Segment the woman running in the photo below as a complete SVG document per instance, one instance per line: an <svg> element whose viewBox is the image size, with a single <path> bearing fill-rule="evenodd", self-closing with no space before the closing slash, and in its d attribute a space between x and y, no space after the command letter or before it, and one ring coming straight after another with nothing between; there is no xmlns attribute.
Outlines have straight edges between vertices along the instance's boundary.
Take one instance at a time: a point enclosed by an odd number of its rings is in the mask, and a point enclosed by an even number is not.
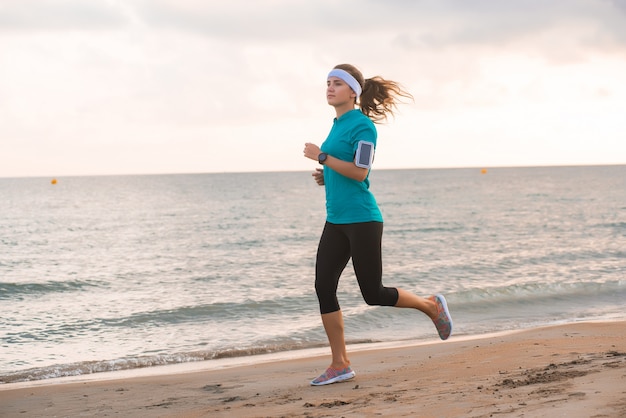
<svg viewBox="0 0 626 418"><path fill-rule="evenodd" d="M441 339L446 340L452 332L452 322L445 299L441 294L424 298L394 287L385 287L382 283L382 266L381 243L383 228L383 218L376 201L369 189L369 173L373 160L377 137L377 131L374 124L387 119L402 98L413 98L398 83L378 77L366 79L356 67L342 63L329 72L327 79L327 103L335 108L336 116L328 136L320 147L311 143L305 143L304 156L323 165L312 174L317 184L325 187L327 217L317 251L315 273L315 288L319 303L322 321L332 351L332 362L325 372L311 382L312 385L325 385L351 379L356 375L350 364L345 343L343 318L336 294L340 276L351 258L358 283L365 302L369 305L375 305L417 309L427 315L434 323Z"/></svg>

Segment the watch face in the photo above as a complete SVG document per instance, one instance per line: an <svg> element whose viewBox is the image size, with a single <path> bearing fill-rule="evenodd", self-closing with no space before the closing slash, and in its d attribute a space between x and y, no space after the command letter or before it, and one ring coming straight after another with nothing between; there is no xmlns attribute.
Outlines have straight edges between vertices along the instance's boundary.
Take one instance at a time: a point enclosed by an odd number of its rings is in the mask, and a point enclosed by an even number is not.
<svg viewBox="0 0 626 418"><path fill-rule="evenodd" d="M326 161L327 157L327 154L325 153L320 153L318 157L318 161L321 165L322 164Z"/></svg>

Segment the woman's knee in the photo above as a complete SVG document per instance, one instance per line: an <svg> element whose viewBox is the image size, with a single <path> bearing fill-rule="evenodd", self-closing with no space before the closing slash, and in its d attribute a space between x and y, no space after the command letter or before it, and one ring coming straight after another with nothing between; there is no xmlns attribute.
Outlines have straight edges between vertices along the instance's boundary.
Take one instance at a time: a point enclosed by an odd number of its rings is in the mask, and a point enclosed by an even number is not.
<svg viewBox="0 0 626 418"><path fill-rule="evenodd" d="M363 294L364 301L365 301L367 305L372 306L383 306L383 299L377 294Z"/></svg>
<svg viewBox="0 0 626 418"><path fill-rule="evenodd" d="M321 314L333 312L339 310L339 306L338 301L336 294L336 288L322 281L316 280L315 285L315 290L320 307Z"/></svg>
<svg viewBox="0 0 626 418"><path fill-rule="evenodd" d="M397 303L398 297L398 291L394 288L390 288L382 287L374 291L362 291L362 295L367 305L374 306L393 306Z"/></svg>

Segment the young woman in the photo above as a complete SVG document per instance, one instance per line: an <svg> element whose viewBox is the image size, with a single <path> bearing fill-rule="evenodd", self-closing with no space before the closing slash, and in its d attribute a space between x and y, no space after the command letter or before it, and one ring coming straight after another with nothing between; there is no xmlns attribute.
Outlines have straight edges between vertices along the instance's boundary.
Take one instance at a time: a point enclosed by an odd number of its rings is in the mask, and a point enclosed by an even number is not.
<svg viewBox="0 0 626 418"><path fill-rule="evenodd" d="M423 298L403 290L382 285L382 268L381 243L383 228L383 218L373 195L370 191L368 178L377 137L375 123L386 119L389 114L393 115L393 110L401 97L412 98L396 82L377 77L365 79L358 69L348 63L336 66L327 76L327 103L335 108L336 114L331 131L321 147L311 143L305 143L304 156L318 162L324 167L316 169L312 175L317 184L325 186L327 218L319 244L316 260L315 284L323 325L328 338L332 354L332 362L326 371L310 383L314 385L325 385L350 379L356 376L350 365L345 343L343 317L336 295L339 279L350 258L365 302L369 305L391 306L417 309L432 319L442 340L448 339L452 331L452 322L445 299L441 294Z"/></svg>

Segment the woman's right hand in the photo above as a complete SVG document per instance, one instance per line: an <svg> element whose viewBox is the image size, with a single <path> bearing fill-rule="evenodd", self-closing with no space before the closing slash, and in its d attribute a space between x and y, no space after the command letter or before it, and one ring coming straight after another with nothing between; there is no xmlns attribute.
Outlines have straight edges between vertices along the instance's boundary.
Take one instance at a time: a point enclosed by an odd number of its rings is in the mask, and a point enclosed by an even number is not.
<svg viewBox="0 0 626 418"><path fill-rule="evenodd" d="M323 169L321 168L316 168L315 172L312 173L312 175L315 181L319 186L323 186L325 184L324 181Z"/></svg>
<svg viewBox="0 0 626 418"><path fill-rule="evenodd" d="M305 143L304 151L304 155L305 157L315 161L318 161L318 157L321 152L320 147L312 143Z"/></svg>

